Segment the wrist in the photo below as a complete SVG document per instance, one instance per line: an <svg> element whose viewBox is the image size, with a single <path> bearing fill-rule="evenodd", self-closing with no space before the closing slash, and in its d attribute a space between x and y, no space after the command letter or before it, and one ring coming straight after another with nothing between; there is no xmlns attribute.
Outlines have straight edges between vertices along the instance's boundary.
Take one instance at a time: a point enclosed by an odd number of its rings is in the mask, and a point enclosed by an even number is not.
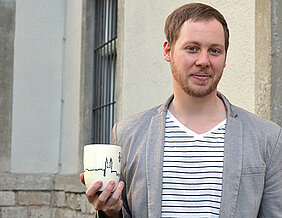
<svg viewBox="0 0 282 218"><path fill-rule="evenodd" d="M115 213L110 213L110 214L100 210L98 211L99 217L100 218L121 218L122 216L122 214L121 209L119 212Z"/></svg>

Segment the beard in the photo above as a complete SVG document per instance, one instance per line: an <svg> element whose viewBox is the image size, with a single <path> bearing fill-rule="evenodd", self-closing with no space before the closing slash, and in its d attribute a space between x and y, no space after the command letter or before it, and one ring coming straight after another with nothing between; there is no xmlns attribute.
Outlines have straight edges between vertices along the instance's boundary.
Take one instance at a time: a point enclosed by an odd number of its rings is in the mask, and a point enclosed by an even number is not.
<svg viewBox="0 0 282 218"><path fill-rule="evenodd" d="M210 94L215 90L216 90L218 84L221 78L222 72L221 75L217 77L212 77L216 79L210 84L208 86L206 82L200 82L200 80L197 84L197 86L194 85L194 87L188 83L190 82L189 81L191 74L186 73L178 71L174 62L175 61L171 61L171 66L172 74L174 79L183 91L187 94L193 97L204 97ZM207 70L205 69L201 69L200 71L194 73L206 73Z"/></svg>

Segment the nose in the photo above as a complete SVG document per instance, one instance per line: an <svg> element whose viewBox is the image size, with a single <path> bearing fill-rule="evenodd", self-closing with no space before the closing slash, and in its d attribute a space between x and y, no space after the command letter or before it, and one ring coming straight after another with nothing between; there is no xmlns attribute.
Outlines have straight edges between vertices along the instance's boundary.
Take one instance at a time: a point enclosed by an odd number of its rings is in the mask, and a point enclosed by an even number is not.
<svg viewBox="0 0 282 218"><path fill-rule="evenodd" d="M208 53L207 51L201 51L197 57L195 65L196 64L198 66L204 67L208 67L210 66L210 62L209 58Z"/></svg>

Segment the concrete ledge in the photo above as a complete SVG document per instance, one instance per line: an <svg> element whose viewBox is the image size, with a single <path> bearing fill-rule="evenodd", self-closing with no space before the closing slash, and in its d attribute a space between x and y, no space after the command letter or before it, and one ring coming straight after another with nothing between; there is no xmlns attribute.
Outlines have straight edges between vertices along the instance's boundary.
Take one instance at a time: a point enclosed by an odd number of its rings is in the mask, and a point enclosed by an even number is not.
<svg viewBox="0 0 282 218"><path fill-rule="evenodd" d="M18 174L4 173L0 173L0 191L45 191L52 190L68 192L73 193L85 193L86 187L81 184L79 174L67 175L63 175L41 174Z"/></svg>
<svg viewBox="0 0 282 218"><path fill-rule="evenodd" d="M72 175L55 175L54 178L54 190L58 191L62 191L76 193L84 193L86 192L86 188L85 186L81 184L79 174L74 174Z"/></svg>
<svg viewBox="0 0 282 218"><path fill-rule="evenodd" d="M15 190L13 191L22 190L51 190L53 185L52 180L53 176L52 175L44 174L12 174L8 173L10 174L0 174L0 190L4 191Z"/></svg>

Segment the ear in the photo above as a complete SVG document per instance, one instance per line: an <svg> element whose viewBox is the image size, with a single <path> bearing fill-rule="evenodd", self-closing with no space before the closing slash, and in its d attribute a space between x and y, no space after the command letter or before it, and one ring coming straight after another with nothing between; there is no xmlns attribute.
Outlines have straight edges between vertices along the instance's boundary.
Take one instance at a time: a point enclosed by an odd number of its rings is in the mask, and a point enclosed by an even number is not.
<svg viewBox="0 0 282 218"><path fill-rule="evenodd" d="M163 51L164 59L168 62L172 61L171 60L171 47L168 41L165 41L163 45Z"/></svg>

